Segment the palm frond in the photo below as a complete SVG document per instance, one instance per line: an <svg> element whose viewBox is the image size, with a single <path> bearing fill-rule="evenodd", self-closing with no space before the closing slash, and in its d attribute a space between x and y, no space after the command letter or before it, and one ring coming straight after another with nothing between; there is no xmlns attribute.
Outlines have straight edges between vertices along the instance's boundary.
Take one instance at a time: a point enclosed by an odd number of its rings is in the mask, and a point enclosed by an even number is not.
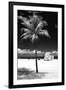
<svg viewBox="0 0 66 90"><path fill-rule="evenodd" d="M36 31L42 28L43 27L43 23L44 22L40 21L37 26L35 30Z"/></svg>
<svg viewBox="0 0 66 90"><path fill-rule="evenodd" d="M43 28L43 27L48 25L46 21L40 21L37 26L35 30L36 31L37 31Z"/></svg>
<svg viewBox="0 0 66 90"><path fill-rule="evenodd" d="M29 21L23 21L25 22L20 23L26 27L26 28L31 29L31 26Z"/></svg>
<svg viewBox="0 0 66 90"><path fill-rule="evenodd" d="M34 34L33 34L31 38L32 38L32 43L36 40L38 39L38 35Z"/></svg>
<svg viewBox="0 0 66 90"><path fill-rule="evenodd" d="M47 30L45 30L45 36L49 37L50 39L50 36Z"/></svg>
<svg viewBox="0 0 66 90"><path fill-rule="evenodd" d="M18 19L23 20L21 21L26 22L27 20L28 19L22 16L18 16Z"/></svg>
<svg viewBox="0 0 66 90"><path fill-rule="evenodd" d="M27 39L31 37L31 34L28 34L26 35L21 39Z"/></svg>
<svg viewBox="0 0 66 90"><path fill-rule="evenodd" d="M23 33L21 36L21 38L25 36L31 34L29 33L25 32L27 33Z"/></svg>
<svg viewBox="0 0 66 90"><path fill-rule="evenodd" d="M23 20L23 17L22 16L18 16L18 19Z"/></svg>
<svg viewBox="0 0 66 90"><path fill-rule="evenodd" d="M34 31L36 27L41 20L41 18L36 15L32 15L34 16L30 16L29 19L32 26L33 29L34 27Z"/></svg>
<svg viewBox="0 0 66 90"><path fill-rule="evenodd" d="M43 21L43 25L46 26L48 25L47 21Z"/></svg>
<svg viewBox="0 0 66 90"><path fill-rule="evenodd" d="M27 28L21 28L21 32L22 31L29 33L31 32L31 30Z"/></svg>
<svg viewBox="0 0 66 90"><path fill-rule="evenodd" d="M22 16L18 16L18 19L22 20L22 23L20 23L29 29L31 29L31 25L29 20L26 18Z"/></svg>
<svg viewBox="0 0 66 90"><path fill-rule="evenodd" d="M37 33L40 35L44 35L48 37L50 37L50 36L47 30L41 30Z"/></svg>

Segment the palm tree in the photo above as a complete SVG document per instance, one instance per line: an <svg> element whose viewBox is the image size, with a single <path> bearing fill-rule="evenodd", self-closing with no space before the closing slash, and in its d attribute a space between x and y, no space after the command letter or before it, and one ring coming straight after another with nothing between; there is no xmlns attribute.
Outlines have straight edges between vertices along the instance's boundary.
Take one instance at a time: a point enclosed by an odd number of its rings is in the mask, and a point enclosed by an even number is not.
<svg viewBox="0 0 66 90"><path fill-rule="evenodd" d="M48 25L46 21L42 20L42 18L37 15L34 13L33 12L33 16L29 16L29 18L27 18L22 16L18 16L19 19L23 21L22 22L21 24L25 26L20 30L24 31L24 32L21 36L22 39L30 39L31 42L34 43L35 47L35 51L36 63L36 73L38 73L38 68L37 57L37 53L36 42L39 38L39 35L44 35L48 37L50 37L50 36L47 30L42 28L44 28L44 26Z"/></svg>

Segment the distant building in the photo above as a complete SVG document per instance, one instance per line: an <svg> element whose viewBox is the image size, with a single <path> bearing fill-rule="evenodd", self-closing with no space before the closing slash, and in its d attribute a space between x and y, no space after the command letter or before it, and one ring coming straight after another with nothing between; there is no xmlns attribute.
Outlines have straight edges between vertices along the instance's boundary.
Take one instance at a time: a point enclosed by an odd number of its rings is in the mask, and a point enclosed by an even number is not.
<svg viewBox="0 0 66 90"><path fill-rule="evenodd" d="M54 59L58 59L58 53L59 52L56 51L52 52L52 54L54 57Z"/></svg>
<svg viewBox="0 0 66 90"><path fill-rule="evenodd" d="M55 56L51 55L51 52L46 52L44 58L45 61L49 61L53 59L54 57Z"/></svg>
<svg viewBox="0 0 66 90"><path fill-rule="evenodd" d="M58 59L58 52L56 51L52 51L54 52L46 52L44 58L45 61L49 61L54 59Z"/></svg>

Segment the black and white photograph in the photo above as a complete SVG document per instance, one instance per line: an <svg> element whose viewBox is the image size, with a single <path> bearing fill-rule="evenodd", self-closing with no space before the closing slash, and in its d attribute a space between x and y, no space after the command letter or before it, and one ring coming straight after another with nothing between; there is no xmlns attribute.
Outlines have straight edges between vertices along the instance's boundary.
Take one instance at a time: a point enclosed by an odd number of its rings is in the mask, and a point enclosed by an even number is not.
<svg viewBox="0 0 66 90"><path fill-rule="evenodd" d="M57 25L58 27L57 19L58 21L57 17L57 13L55 12L45 12L39 11L41 12L37 11L28 11L18 10L18 25L17 23L18 27L18 34L17 32L18 37L17 42L18 42L17 51L17 55L18 59L17 57L18 62L17 73L17 78L18 80L25 79L38 79L42 78L40 79L46 78L44 79L49 78L57 78L58 76L57 72L58 56L58 42L57 44L58 40L57 38L58 36L58 32Z"/></svg>
<svg viewBox="0 0 66 90"><path fill-rule="evenodd" d="M64 6L62 5L54 5L54 8L53 5L35 4L15 3L13 4L11 3L9 4L13 6L13 8L10 8L10 21L11 19L10 26L10 30L12 30L10 34L10 35L12 39L10 39L12 44L13 44L13 50L9 49L11 50L11 54L13 52L13 61L10 61L10 69L12 72L9 73L14 77L11 77L10 75L10 80L13 79L11 83L11 85L15 85L13 87L19 86L23 86L38 85L42 84L42 86L45 85L57 85L55 84L62 85L64 81L63 79L64 79L63 75L65 74L62 74L64 70L62 72L64 61L63 57L62 56L62 34L64 30L63 21L63 14L62 10L64 10ZM12 59L12 56L11 58L10 60ZM61 60L63 59L63 61Z"/></svg>

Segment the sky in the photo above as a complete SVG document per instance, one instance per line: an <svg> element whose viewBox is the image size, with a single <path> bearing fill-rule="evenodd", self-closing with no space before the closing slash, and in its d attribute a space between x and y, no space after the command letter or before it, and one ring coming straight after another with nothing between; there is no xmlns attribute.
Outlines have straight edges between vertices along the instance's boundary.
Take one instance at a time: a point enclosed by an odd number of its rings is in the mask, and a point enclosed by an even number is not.
<svg viewBox="0 0 66 90"><path fill-rule="evenodd" d="M58 13L56 12L52 12L40 11L28 11L24 10L26 11L22 10L18 10L18 16L22 16L26 17L34 15L33 14L33 12L35 12L35 13L43 18L43 20L47 21L48 25L47 27L46 27L49 33L51 38L48 38L44 36L39 36L39 38L36 44L37 50L46 51L50 51L57 50L58 46L58 27L57 29L58 23L58 16L57 18L58 14L57 16ZM24 40L20 39L21 33L21 29L23 26L22 27L21 22L18 18L18 24L17 22L18 30L18 48L23 49L27 49L34 50L35 48L33 43L29 40Z"/></svg>

